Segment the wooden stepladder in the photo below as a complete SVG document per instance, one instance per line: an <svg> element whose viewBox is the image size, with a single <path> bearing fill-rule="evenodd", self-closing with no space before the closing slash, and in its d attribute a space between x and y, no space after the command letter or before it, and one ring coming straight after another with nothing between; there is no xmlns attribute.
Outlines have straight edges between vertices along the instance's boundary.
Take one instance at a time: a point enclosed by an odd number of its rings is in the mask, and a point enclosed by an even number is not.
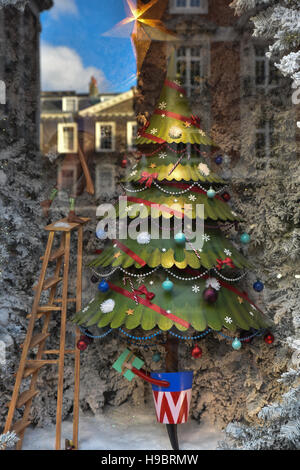
<svg viewBox="0 0 300 470"><path fill-rule="evenodd" d="M73 417L73 445L78 449L79 401L80 369L80 351L75 347L80 335L80 331L77 327L74 349L69 350L65 349L66 339L66 327L68 304L75 302L77 311L81 310L82 298L82 259L83 237L83 224L69 223L66 218L45 227L45 230L49 232L45 255L41 258L43 262L38 283L34 288L36 292L31 313L28 317L29 321L27 332L22 348L22 352L12 397L8 405L9 409L5 426L4 433L14 430L20 439L17 444L16 449L21 450L25 431L30 424L30 412L33 399L39 392L36 387L40 369L49 364L57 364L58 370L56 429L56 450L61 449L61 434L64 374L64 360L66 354L74 354L74 394ZM70 250L71 236L76 230L77 234L77 267L76 298L68 298ZM58 351L54 349L48 350L45 348L47 339L50 335L49 328L53 314L60 322L60 343ZM47 304L40 304L41 293L49 289L49 299ZM23 417L13 424L15 410L23 408ZM22 383L25 378L30 378L30 386L20 394ZM59 248L52 251L54 239L57 234L61 237ZM58 285L62 282L62 298L56 298ZM46 279L47 270L53 262L52 270L54 274ZM42 327L37 331L38 320L42 320ZM85 224L90 219L83 219ZM34 359L27 357L34 354ZM55 358L49 360L48 356Z"/></svg>

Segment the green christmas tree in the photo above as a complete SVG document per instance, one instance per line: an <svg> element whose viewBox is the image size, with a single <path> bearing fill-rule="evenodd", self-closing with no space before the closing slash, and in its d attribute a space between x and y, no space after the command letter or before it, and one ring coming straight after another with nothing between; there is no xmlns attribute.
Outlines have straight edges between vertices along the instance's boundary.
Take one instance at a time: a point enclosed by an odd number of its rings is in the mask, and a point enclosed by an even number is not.
<svg viewBox="0 0 300 470"><path fill-rule="evenodd" d="M174 71L174 63L172 59L158 104L151 118L139 132L138 143L144 151L137 165L131 169L123 185L127 200L119 202L116 208L118 220L129 223L139 220L140 231L136 237L111 240L109 245L90 265L93 271L92 281L99 282L99 291L91 302L75 316L74 322L83 327L96 327L104 329L104 334L116 329L131 342L142 345L163 337L166 351L165 362L165 372L178 372L178 343L183 340L198 341L209 333L216 332L231 338L233 349L239 349L246 338L260 334L261 330L269 326L269 321L243 290L238 288L238 284L252 264L232 245L226 235L230 228L237 225L240 219L231 209L227 202L230 196L225 190L225 181L209 169L209 152L214 144L201 128L199 117L192 115L186 94ZM178 448L175 426L167 425L173 448ZM201 248L196 242L196 230L200 222L204 223ZM195 342L192 355L198 358L201 354L201 350ZM245 232L241 237L242 243L249 243L249 237ZM255 290L262 290L263 284L257 281ZM169 235L168 222L171 230L170 238L166 238L165 230ZM199 216L198 207L204 208L204 212ZM183 216L187 223L182 227ZM146 221L147 229L142 226Z"/></svg>

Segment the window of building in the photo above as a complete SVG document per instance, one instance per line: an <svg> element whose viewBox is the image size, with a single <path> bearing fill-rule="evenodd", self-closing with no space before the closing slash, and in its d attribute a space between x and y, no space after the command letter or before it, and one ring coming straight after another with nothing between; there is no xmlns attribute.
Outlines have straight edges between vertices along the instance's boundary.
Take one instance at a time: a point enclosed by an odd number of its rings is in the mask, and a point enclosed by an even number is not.
<svg viewBox="0 0 300 470"><path fill-rule="evenodd" d="M77 134L77 123L58 123L58 153L77 153L78 149Z"/></svg>
<svg viewBox="0 0 300 470"><path fill-rule="evenodd" d="M208 0L171 0L171 4L170 9L171 13L192 13L207 14L208 12Z"/></svg>
<svg viewBox="0 0 300 470"><path fill-rule="evenodd" d="M73 113L78 111L78 101L76 97L63 97L62 103L62 107L64 112L71 112Z"/></svg>
<svg viewBox="0 0 300 470"><path fill-rule="evenodd" d="M267 90L275 87L279 85L279 81L280 77L279 72L275 66L273 62L266 57L267 47L262 45L255 45L254 49L255 53L255 84L258 89L263 89Z"/></svg>
<svg viewBox="0 0 300 470"><path fill-rule="evenodd" d="M127 145L128 149L134 149L135 147L135 140L137 136L137 128L138 130L137 121L127 122Z"/></svg>
<svg viewBox="0 0 300 470"><path fill-rule="evenodd" d="M115 150L115 123L111 122L104 123L98 122L96 124L96 129L95 133L96 137L96 143L95 147L97 152L107 152Z"/></svg>
<svg viewBox="0 0 300 470"><path fill-rule="evenodd" d="M180 76L181 83L186 89L189 96L192 90L200 86L201 78L203 75L203 62L202 47L198 46L188 47L183 46L177 49L176 58L176 64L177 72Z"/></svg>
<svg viewBox="0 0 300 470"><path fill-rule="evenodd" d="M100 163L96 167L96 197L98 198L105 194L112 194L115 190L115 167L112 165L107 165Z"/></svg>
<svg viewBox="0 0 300 470"><path fill-rule="evenodd" d="M273 119L267 119L269 120L262 119L258 124L255 131L255 148L257 156L261 158L271 157L273 148L275 144L274 123Z"/></svg>

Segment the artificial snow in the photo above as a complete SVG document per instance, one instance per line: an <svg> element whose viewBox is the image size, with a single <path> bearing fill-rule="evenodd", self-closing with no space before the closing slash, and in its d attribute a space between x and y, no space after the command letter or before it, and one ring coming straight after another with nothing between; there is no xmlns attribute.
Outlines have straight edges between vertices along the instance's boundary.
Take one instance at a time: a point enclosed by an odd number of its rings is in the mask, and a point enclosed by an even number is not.
<svg viewBox="0 0 300 470"><path fill-rule="evenodd" d="M110 407L103 415L93 416L81 416L79 427L79 450L171 450L170 443L167 435L166 426L156 422L154 407L135 410L124 405L115 409ZM223 440L225 435L206 422L199 425L195 420L189 419L189 423L178 425L178 437L181 450L215 450L219 441ZM23 443L23 450L54 450L55 434L55 426L48 428L28 428ZM65 421L62 427L62 448L64 448L64 439L72 439L72 421Z"/></svg>

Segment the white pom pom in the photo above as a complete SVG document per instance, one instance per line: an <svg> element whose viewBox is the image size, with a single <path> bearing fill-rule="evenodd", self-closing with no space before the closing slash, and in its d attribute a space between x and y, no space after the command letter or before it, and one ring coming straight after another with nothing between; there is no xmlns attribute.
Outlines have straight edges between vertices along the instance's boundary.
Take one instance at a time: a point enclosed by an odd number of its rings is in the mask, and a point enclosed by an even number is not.
<svg viewBox="0 0 300 470"><path fill-rule="evenodd" d="M211 287L218 291L221 287L219 281L215 278L209 278L208 280L207 278L206 284L206 288Z"/></svg>
<svg viewBox="0 0 300 470"><path fill-rule="evenodd" d="M105 301L100 305L100 308L103 313L107 313L112 312L115 306L115 301L113 299L109 299Z"/></svg>
<svg viewBox="0 0 300 470"><path fill-rule="evenodd" d="M202 163L201 162L198 166L198 168L200 172L203 176L208 176L210 174L210 170L206 164Z"/></svg>
<svg viewBox="0 0 300 470"><path fill-rule="evenodd" d="M148 244L150 243L151 237L149 233L147 232L141 232L137 237L137 241L138 243L143 245L144 244Z"/></svg>
<svg viewBox="0 0 300 470"><path fill-rule="evenodd" d="M182 132L180 128L176 126L172 126L169 131L169 136L174 139L178 139L182 136Z"/></svg>

